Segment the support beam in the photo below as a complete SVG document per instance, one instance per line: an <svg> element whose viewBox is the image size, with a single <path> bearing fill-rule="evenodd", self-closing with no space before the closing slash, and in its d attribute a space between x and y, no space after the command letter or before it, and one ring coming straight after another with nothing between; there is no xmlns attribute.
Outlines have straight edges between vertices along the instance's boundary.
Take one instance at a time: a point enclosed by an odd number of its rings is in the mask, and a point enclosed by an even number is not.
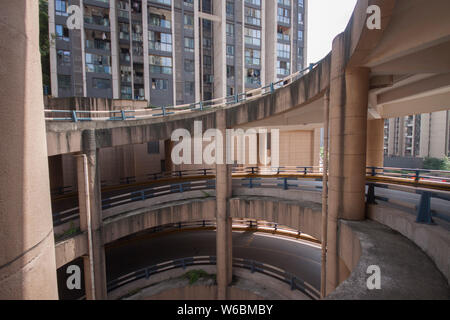
<svg viewBox="0 0 450 320"><path fill-rule="evenodd" d="M81 231L87 233L89 250L88 256L84 257L84 266L86 297L89 300L102 300L107 299L106 280L105 256L102 233L102 220L101 191L98 158L98 149L96 149L95 134L94 130L88 130L83 132L83 144L84 154L77 156L78 193L79 197L80 227Z"/></svg>
<svg viewBox="0 0 450 320"><path fill-rule="evenodd" d="M368 167L383 167L384 161L384 119L368 120L367 123L367 146L366 150L367 154L366 165Z"/></svg>
<svg viewBox="0 0 450 320"><path fill-rule="evenodd" d="M327 234L328 240L326 274L326 293L332 292L347 275L347 271L339 257L339 252L343 249L339 247L339 220L363 220L365 216L365 191L367 111L370 69L357 67L346 70L346 44L344 34L339 34L333 42L330 90L330 144L328 221Z"/></svg>
<svg viewBox="0 0 450 320"><path fill-rule="evenodd" d="M2 245L0 252L0 299L58 299L54 239L51 204L44 114L41 64L39 48L39 28L38 1L2 1L2 8L0 12L0 109L2 113L0 120L0 162L1 166L0 181L0 241Z"/></svg>
<svg viewBox="0 0 450 320"><path fill-rule="evenodd" d="M223 155L222 164L219 163L219 159L217 159L216 170L216 221L217 225L216 238L217 275L218 297L219 300L225 300L228 296L227 292L228 286L231 282L232 274L231 265L232 267L232 254L231 250L232 244L232 237L231 220L229 212L229 204L228 202L231 190L229 186L230 182L231 171L229 167L226 163L226 156L225 148L223 148ZM216 113L216 127L221 132L223 137L225 137L226 127L225 110L218 110ZM216 148L221 147L220 143L216 144Z"/></svg>
<svg viewBox="0 0 450 320"><path fill-rule="evenodd" d="M328 150L329 146L329 92L327 91L324 98L324 134L323 157L323 177L322 200L322 239L321 276L321 296L323 299L326 295L326 282L327 242L327 233L328 211L328 160L329 154Z"/></svg>

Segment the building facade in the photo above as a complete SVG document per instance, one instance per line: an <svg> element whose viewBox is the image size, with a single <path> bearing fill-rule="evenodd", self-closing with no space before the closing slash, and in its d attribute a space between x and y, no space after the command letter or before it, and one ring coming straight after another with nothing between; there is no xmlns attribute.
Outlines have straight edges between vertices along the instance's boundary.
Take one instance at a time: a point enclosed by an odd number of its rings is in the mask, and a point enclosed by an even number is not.
<svg viewBox="0 0 450 320"><path fill-rule="evenodd" d="M66 97L70 96L146 100L153 106L169 106L189 103L232 95L265 85L306 67L307 0L58 0L49 0L49 30L51 42L51 88L53 97ZM77 7L82 18L77 26Z"/></svg>
<svg viewBox="0 0 450 320"><path fill-rule="evenodd" d="M441 111L438 112L414 115L399 118L385 119L385 131L384 150L386 156L409 157L415 157L424 158L428 157L439 158L443 158L450 155L450 111Z"/></svg>

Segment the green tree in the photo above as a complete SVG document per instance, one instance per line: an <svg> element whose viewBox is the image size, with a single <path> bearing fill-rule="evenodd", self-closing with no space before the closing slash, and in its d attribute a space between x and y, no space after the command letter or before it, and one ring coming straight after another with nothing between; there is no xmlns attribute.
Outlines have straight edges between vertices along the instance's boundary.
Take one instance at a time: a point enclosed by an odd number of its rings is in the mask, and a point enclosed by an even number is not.
<svg viewBox="0 0 450 320"><path fill-rule="evenodd" d="M442 158L444 159L434 158L429 157L424 159L423 166L424 169L435 170L450 170L450 159L447 157Z"/></svg>
<svg viewBox="0 0 450 320"><path fill-rule="evenodd" d="M50 56L49 52L50 46L49 38L48 15L48 0L39 0L39 15L40 47L42 70L43 85L48 87L50 91Z"/></svg>

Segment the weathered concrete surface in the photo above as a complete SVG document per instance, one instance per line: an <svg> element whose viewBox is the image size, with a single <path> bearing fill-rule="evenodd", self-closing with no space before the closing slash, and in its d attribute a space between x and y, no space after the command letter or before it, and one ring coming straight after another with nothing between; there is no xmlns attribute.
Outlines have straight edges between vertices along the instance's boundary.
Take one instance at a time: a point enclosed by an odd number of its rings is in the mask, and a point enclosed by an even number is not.
<svg viewBox="0 0 450 320"><path fill-rule="evenodd" d="M0 13L0 109L2 113L0 120L0 223L0 300L13 299L58 299L53 230L52 221L48 162L46 150L42 87L41 64L39 48L39 28L38 1L2 1Z"/></svg>
<svg viewBox="0 0 450 320"><path fill-rule="evenodd" d="M343 241L350 242L355 248L356 252L352 254L351 250L339 254L347 266L355 265L349 278L341 283L327 298L331 300L348 299L362 299L366 300L389 299L399 299L403 300L410 299L450 299L450 289L446 279L439 271L427 255L423 252L413 243L397 232L379 223L370 220L362 221L345 221L341 220L340 225L342 238L340 247ZM369 290L366 284L369 274L365 273L370 265L379 265L381 272L381 290ZM359 261L355 264L358 254L359 246L361 251ZM359 239L359 245L354 240ZM347 248L350 247L347 242Z"/></svg>
<svg viewBox="0 0 450 320"><path fill-rule="evenodd" d="M295 229L312 236L317 239L321 239L321 205L316 203L303 201L283 200L271 197L251 196L240 196L230 199L230 211L232 218L252 218L257 220L273 222Z"/></svg>
<svg viewBox="0 0 450 320"><path fill-rule="evenodd" d="M84 255L88 255L88 244L87 233L80 233L80 234L65 240L56 243L55 247L56 263L56 268L59 268L72 261Z"/></svg>
<svg viewBox="0 0 450 320"><path fill-rule="evenodd" d="M420 224L415 222L416 216L383 204L368 206L368 217L373 220L383 224L399 232L404 236L412 241L419 247L429 256L446 278L450 285L450 232L438 225L434 225Z"/></svg>

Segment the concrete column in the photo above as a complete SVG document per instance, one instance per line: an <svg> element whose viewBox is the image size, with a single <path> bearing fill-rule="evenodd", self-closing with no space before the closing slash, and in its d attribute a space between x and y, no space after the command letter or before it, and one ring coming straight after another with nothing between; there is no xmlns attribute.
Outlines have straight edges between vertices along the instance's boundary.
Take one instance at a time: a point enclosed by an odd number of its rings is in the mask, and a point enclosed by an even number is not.
<svg viewBox="0 0 450 320"><path fill-rule="evenodd" d="M339 257L338 241L339 237L338 228L339 219L356 220L363 220L365 216L365 183L367 110L369 83L369 69L363 68L355 68L345 71L345 40L342 33L333 40L330 92L330 141L328 222L327 275L327 281L326 292L329 293L335 289L341 280L341 264Z"/></svg>
<svg viewBox="0 0 450 320"><path fill-rule="evenodd" d="M0 253L0 299L58 299L53 226L52 219L46 137L45 128L40 54L39 49L39 26L38 1L2 1L2 8L0 12L0 109L2 113L0 120L0 161L1 165L0 184L0 242L2 246Z"/></svg>
<svg viewBox="0 0 450 320"><path fill-rule="evenodd" d="M226 96L227 91L227 82L226 65L227 67L226 56L226 1L218 0L214 0L213 5L213 14L221 19L213 22L214 26L214 93L214 98L221 98Z"/></svg>
<svg viewBox="0 0 450 320"><path fill-rule="evenodd" d="M217 274L218 298L219 300L223 300L227 299L227 288L231 281L232 272L231 267L232 258L231 253L232 234L231 233L231 219L229 213L228 201L230 193L229 182L230 169L228 167L225 162L226 158L226 148L224 148L222 164L216 164L216 221L217 225L216 240ZM225 137L226 127L225 110L218 110L216 113L216 128L222 132L223 137ZM220 162L218 158L216 162Z"/></svg>
<svg viewBox="0 0 450 320"><path fill-rule="evenodd" d="M173 171L173 161L172 163L171 153L174 145L172 140L170 139L168 139L164 141L165 162L165 171L168 172Z"/></svg>
<svg viewBox="0 0 450 320"><path fill-rule="evenodd" d="M102 234L102 221L101 190L98 157L98 149L96 149L95 134L94 130L87 130L83 132L83 146L84 154L77 156L78 193L79 197L80 225L81 231L86 232L88 237L88 245L89 249L88 256L84 257L85 284L86 292L86 298L90 300L98 300L107 298L106 283L105 256Z"/></svg>
<svg viewBox="0 0 450 320"><path fill-rule="evenodd" d="M368 120L367 123L367 149L366 167L383 167L384 161L384 119Z"/></svg>
<svg viewBox="0 0 450 320"><path fill-rule="evenodd" d="M111 45L111 59L112 69L111 67L112 75L112 79L113 99L120 99L120 82L119 59L119 51L118 40L119 42L118 32L117 13L116 0L110 0L110 12L109 19L110 17ZM144 42L149 40L148 39L144 39Z"/></svg>
<svg viewBox="0 0 450 320"><path fill-rule="evenodd" d="M203 99L201 95L201 91L200 89L202 80L200 76L200 54L201 56L200 47L200 33L199 10L199 0L194 0L194 64L195 70L194 74L195 80L195 102L202 101ZM176 105L176 100L175 103Z"/></svg>

